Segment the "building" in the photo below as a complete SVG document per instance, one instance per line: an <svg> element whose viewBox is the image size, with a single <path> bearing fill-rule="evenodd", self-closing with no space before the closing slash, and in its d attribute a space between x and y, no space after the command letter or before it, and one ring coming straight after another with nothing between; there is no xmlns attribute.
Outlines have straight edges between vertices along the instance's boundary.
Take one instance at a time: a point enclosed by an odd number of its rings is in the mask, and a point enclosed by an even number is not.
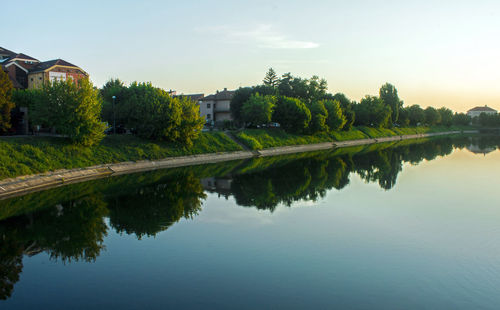
<svg viewBox="0 0 500 310"><path fill-rule="evenodd" d="M224 88L224 90L219 92L218 90L215 94L204 97L200 100L200 115L205 117L207 123L215 124L233 120L230 111L230 102L235 92L236 91L230 91Z"/></svg>
<svg viewBox="0 0 500 310"><path fill-rule="evenodd" d="M16 53L1 47L0 48L0 63L4 71L8 74L11 81L14 87L18 89L24 89L28 87L28 75L31 69L39 63L39 60L27 55L20 53Z"/></svg>
<svg viewBox="0 0 500 310"><path fill-rule="evenodd" d="M44 82L58 80L65 80L70 78L76 82L82 78L88 78L88 74L83 70L81 68L61 59L57 59L49 61L41 62L37 59L22 53L16 53L7 49L0 47L0 63L4 71L7 72L15 88L22 89L31 88L38 88L42 86Z"/></svg>
<svg viewBox="0 0 500 310"><path fill-rule="evenodd" d="M204 98L204 94L200 93L202 94L188 94L174 95L174 97L181 98L181 97L185 97L191 100L197 102L195 103L200 104L202 99Z"/></svg>
<svg viewBox="0 0 500 310"><path fill-rule="evenodd" d="M226 200L232 195L231 188L233 180L230 175L223 177L217 177L201 178L201 182L203 189L211 193L217 193L219 198L222 196L225 197Z"/></svg>
<svg viewBox="0 0 500 310"><path fill-rule="evenodd" d="M17 53L4 48L0 47L0 63L1 69L7 73L15 89L27 89L40 88L45 82L59 80L65 81L70 78L77 83L81 78L88 78L88 74L79 67L61 59L57 59L49 61L41 62L37 59L22 53ZM19 134L28 134L29 130L28 117L28 107L16 107L12 112L11 117L12 127L15 132Z"/></svg>
<svg viewBox="0 0 500 310"><path fill-rule="evenodd" d="M480 106L474 108L467 111L467 115L471 117L472 118L478 117L479 115L483 113L488 114L497 114L497 110L491 108L485 105L484 107Z"/></svg>
<svg viewBox="0 0 500 310"><path fill-rule="evenodd" d="M40 62L32 68L30 70L28 74L28 88L31 89L35 88L39 88L46 82L50 82L58 80L60 81L64 81L70 78L77 83L80 79L84 78L88 78L88 74L83 70L81 68L61 59L56 59L50 61Z"/></svg>

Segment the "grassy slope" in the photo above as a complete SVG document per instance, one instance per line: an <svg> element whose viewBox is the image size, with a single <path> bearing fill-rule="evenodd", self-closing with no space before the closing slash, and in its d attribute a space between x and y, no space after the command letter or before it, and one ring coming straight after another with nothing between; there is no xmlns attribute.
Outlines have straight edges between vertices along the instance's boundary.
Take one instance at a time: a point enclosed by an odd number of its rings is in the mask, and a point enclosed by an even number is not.
<svg viewBox="0 0 500 310"><path fill-rule="evenodd" d="M175 156L242 150L241 147L221 132L203 133L192 147L188 148L172 143L154 142L127 135L108 136L97 146L88 148L71 145L64 138L36 137L13 137L0 139L0 180L11 177L40 173L60 169L80 168L100 164L144 160L152 160ZM347 132L341 131L311 135L298 135L288 134L279 129L266 130L262 129L248 129L235 134L241 141L252 149L258 149L281 146L350 140L409 134L444 131L458 128L409 128L379 129L364 127L359 127Z"/></svg>
<svg viewBox="0 0 500 310"><path fill-rule="evenodd" d="M322 133L314 135L299 135L289 134L280 129L246 129L235 134L235 136L251 149L260 149L274 147L303 144L311 144L324 142L339 141L374 138L403 135L407 135L455 130L460 130L460 128L450 127L426 127L404 128L382 129L363 127L358 127L346 132L344 131L338 131L327 133Z"/></svg>
<svg viewBox="0 0 500 310"><path fill-rule="evenodd" d="M154 142L127 135L108 136L97 146L88 148L70 145L64 138L36 137L15 137L0 139L0 179L22 175L34 174L53 170L85 167L99 164L152 159L158 159L175 156L242 150L242 148L224 134L219 132L212 133L202 133L192 147L188 148L171 143L159 142Z"/></svg>

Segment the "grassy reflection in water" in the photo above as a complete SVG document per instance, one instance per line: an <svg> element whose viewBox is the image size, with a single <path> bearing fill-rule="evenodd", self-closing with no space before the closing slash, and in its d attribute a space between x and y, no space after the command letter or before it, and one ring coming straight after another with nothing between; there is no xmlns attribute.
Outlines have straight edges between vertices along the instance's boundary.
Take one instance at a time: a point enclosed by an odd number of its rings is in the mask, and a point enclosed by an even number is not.
<svg viewBox="0 0 500 310"><path fill-rule="evenodd" d="M122 176L71 185L7 200L0 201L0 236L1 240L0 255L0 299L9 298L22 270L22 255L33 255L45 251L51 258L65 262L78 261L94 261L104 248L103 241L109 229L103 219L108 217L111 228L120 233L133 234L139 239L145 236L154 236L181 219L194 217L201 209L206 190L233 196L238 205L273 211L280 204L290 206L298 200L316 200L326 195L327 191L333 188L340 190L349 184L349 173L356 173L367 182L376 182L387 191L393 187L404 162L414 164L450 154L454 148L461 148L471 145L478 145L483 148L499 148L500 138L445 137L441 138L396 142L328 151L281 156L149 172ZM228 187L220 188L214 182L209 186L206 180L230 180Z"/></svg>

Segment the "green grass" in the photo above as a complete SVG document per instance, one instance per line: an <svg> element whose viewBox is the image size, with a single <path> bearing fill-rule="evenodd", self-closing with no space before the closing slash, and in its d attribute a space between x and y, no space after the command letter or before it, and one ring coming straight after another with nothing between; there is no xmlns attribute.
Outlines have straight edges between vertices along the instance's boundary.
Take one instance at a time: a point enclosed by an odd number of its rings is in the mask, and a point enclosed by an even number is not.
<svg viewBox="0 0 500 310"><path fill-rule="evenodd" d="M210 132L201 134L192 147L186 147L178 144L145 140L134 136L128 135L107 136L99 145L92 147L83 147L71 145L67 139L46 137L16 137L0 138L0 179L63 169L81 168L95 165L128 161L153 160L176 156L221 152L236 151L241 150L241 147L222 132ZM236 137L251 149L255 150L267 148L294 145L384 137L389 136L466 129L471 128L447 128L431 127L380 129L364 127L359 127L346 132L340 131L310 135L299 135L289 134L280 129L248 129L235 133Z"/></svg>
<svg viewBox="0 0 500 310"><path fill-rule="evenodd" d="M240 141L250 148L255 150L258 149L283 146L303 144L311 144L331 141L331 137L327 133L322 133L314 135L296 135L287 133L283 130L279 129L247 129L242 131L241 131L234 134Z"/></svg>
<svg viewBox="0 0 500 310"><path fill-rule="evenodd" d="M175 156L189 155L220 152L235 151L241 150L241 147L223 133L219 132L201 133L199 140L195 141L192 147L186 147L178 144L145 140L134 136L128 135L107 136L99 145L92 147L84 147L71 145L65 138L41 137L12 137L0 139L0 180L5 178L39 173L61 169L78 168L101 164L129 161L152 160Z"/></svg>
<svg viewBox="0 0 500 310"><path fill-rule="evenodd" d="M464 128L452 127L420 127L398 128L387 129L385 128L373 128L361 126L362 127L354 127L349 131L334 131L327 133L321 133L313 135L299 135L289 134L280 129L249 129L243 130L234 134L239 140L251 149L256 150L267 148L285 146L304 144L312 144L316 143L340 141L387 137L393 136L408 135L427 133L439 132L455 130L461 130Z"/></svg>
<svg viewBox="0 0 500 310"><path fill-rule="evenodd" d="M350 131L333 131L328 134L332 137L332 141L339 141L354 140L365 139L370 138L370 137L366 135L366 134L354 126Z"/></svg>

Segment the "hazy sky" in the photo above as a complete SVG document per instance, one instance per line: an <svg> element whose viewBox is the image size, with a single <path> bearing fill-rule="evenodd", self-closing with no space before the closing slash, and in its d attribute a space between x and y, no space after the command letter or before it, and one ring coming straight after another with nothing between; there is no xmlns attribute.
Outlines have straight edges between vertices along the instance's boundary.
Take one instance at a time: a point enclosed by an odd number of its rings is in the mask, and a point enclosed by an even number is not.
<svg viewBox="0 0 500 310"><path fill-rule="evenodd" d="M22 10L4 14L0 20L2 31L0 46L44 60L62 58L81 67L89 73L97 87L113 76L126 81L150 81L156 86L184 93L212 93L219 89L259 84L268 68L272 67L280 74L288 72L301 77L316 75L327 79L330 92L342 92L358 102L365 94L377 95L379 86L386 82L394 83L406 105L447 106L457 111L464 111L473 106L486 104L500 110L500 1L475 0L461 1L313 1L187 1L88 1L23 1Z"/></svg>

